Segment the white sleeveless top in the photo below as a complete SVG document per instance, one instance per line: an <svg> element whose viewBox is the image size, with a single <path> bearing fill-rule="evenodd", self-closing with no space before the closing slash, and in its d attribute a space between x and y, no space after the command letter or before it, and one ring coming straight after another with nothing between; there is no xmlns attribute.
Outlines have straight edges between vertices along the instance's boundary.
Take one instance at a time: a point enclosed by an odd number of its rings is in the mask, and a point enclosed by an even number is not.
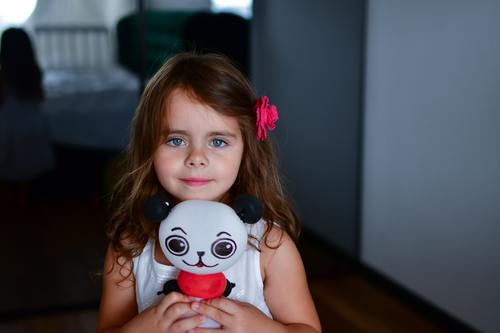
<svg viewBox="0 0 500 333"><path fill-rule="evenodd" d="M157 304L164 295L157 295L157 292L162 291L164 283L169 280L177 278L179 271L176 267L162 264L158 262L154 259L154 240L150 239L139 256L133 258L133 271L135 279L135 285L136 299L139 313L143 311L152 305ZM228 298L252 304L269 317L273 318L264 298L263 282L260 269L260 252L253 247L247 244L247 248L239 260L231 267L224 272L225 277L231 282L236 284L232 290ZM264 220L260 220L257 224L247 226L248 233L260 241L265 230L266 224Z"/></svg>

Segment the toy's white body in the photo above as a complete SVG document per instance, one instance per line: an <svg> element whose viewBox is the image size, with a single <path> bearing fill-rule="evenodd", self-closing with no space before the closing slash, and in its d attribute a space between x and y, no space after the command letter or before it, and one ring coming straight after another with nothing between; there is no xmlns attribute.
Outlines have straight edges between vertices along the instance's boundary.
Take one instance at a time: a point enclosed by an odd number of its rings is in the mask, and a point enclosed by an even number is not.
<svg viewBox="0 0 500 333"><path fill-rule="evenodd" d="M159 232L159 241L163 252L170 262L182 271L190 273L181 275L188 275L192 277L178 280L180 289L186 294L199 301L204 299L196 296L204 295L205 298L221 297L223 290L214 294L206 291L207 287L202 287L204 277L213 276L224 271L235 263L241 256L245 250L248 236L246 227L233 208L218 202L199 200L188 200L175 205L166 218L161 221ZM209 328L219 328L221 324L208 318L200 327ZM227 280L223 276L224 286ZM186 290L194 290L191 294ZM187 316L196 315L194 313Z"/></svg>

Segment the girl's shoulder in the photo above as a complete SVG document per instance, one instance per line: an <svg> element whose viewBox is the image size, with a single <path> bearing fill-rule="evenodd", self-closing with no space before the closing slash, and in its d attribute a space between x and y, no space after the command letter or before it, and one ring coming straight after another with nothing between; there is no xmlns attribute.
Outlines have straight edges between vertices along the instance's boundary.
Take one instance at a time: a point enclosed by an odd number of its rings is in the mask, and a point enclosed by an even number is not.
<svg viewBox="0 0 500 333"><path fill-rule="evenodd" d="M278 253L282 256L296 251L296 247L294 242L287 232L278 225L273 223L268 223L264 225L265 230L260 241L260 263L263 281L272 269L274 259Z"/></svg>
<svg viewBox="0 0 500 333"><path fill-rule="evenodd" d="M259 244L262 250L276 249L276 248L280 247L282 243L288 239L293 242L292 238L288 234L279 224L265 220L266 219L262 219L254 225L250 225L248 230L250 235L255 238L259 240Z"/></svg>

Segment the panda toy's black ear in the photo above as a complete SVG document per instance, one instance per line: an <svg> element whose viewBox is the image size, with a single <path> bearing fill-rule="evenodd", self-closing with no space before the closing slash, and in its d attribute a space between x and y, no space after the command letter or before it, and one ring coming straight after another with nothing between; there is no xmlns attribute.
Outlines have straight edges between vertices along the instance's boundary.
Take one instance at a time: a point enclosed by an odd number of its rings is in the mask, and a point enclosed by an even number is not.
<svg viewBox="0 0 500 333"><path fill-rule="evenodd" d="M163 196L157 195L149 198L145 201L144 206L144 215L150 220L154 222L159 223L168 216L170 212L172 204L168 199Z"/></svg>
<svg viewBox="0 0 500 333"><path fill-rule="evenodd" d="M262 215L262 206L259 200L255 196L244 194L246 195L240 195L235 199L233 207L236 213L244 223L253 224L257 223L261 219Z"/></svg>

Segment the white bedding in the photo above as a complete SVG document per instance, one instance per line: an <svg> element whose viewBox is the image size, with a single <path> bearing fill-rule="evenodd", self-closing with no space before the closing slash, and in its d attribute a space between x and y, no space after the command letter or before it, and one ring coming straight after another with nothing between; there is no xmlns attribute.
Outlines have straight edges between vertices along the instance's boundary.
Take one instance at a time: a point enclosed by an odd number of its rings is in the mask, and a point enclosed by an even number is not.
<svg viewBox="0 0 500 333"><path fill-rule="evenodd" d="M51 137L54 143L108 150L123 150L128 143L129 125L139 99L138 92L138 79L134 76L119 67L106 68L108 69L90 71L72 70L52 70L44 73L44 85L47 98L44 104L44 111L47 115L49 120Z"/></svg>

